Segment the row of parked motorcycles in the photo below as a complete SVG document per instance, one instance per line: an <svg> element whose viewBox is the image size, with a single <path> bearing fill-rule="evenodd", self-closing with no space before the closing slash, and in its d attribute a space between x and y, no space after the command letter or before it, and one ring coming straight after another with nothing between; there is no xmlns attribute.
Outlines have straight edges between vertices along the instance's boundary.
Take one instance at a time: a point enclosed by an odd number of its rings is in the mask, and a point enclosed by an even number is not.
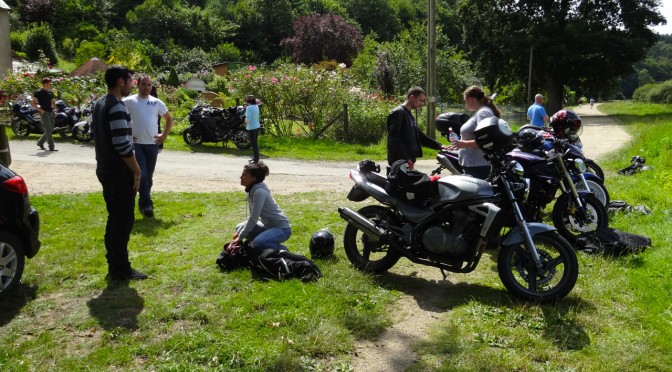
<svg viewBox="0 0 672 372"><path fill-rule="evenodd" d="M563 110L554 115L549 128L524 126L514 134L506 122L494 116L478 124L475 133L476 142L492 165L490 178L483 180L463 175L456 152L440 151L437 155L438 166L432 173L436 178L426 177L425 182L433 182L429 195L423 200L409 200L395 191L394 179L380 172L380 166L370 161L362 161L357 169L352 169L349 176L355 183L348 195L349 201L360 202L372 197L377 202L355 211L347 207L339 207L339 214L347 223L344 235L344 248L349 261L360 270L379 274L391 269L402 256L415 263L438 268L443 272L469 273L475 269L486 247L498 249L497 268L500 279L509 292L524 300L546 302L556 301L564 297L573 289L578 277L578 261L573 246L580 234L607 226L609 195L604 185L604 173L597 164L583 155L579 136L581 132L581 118L573 111ZM436 127L447 139L453 128L456 132L468 119L467 114L445 113L436 118ZM554 202L551 217L553 226L543 223L546 206ZM442 171L448 171L450 176L441 176Z"/></svg>
<svg viewBox="0 0 672 372"><path fill-rule="evenodd" d="M55 123L53 133L57 133L63 138L73 138L82 142L86 142L92 140L90 129L91 116L95 102L95 97L91 96L81 108L67 105L65 101L59 99L55 103ZM30 96L23 95L18 97L16 101L9 103L11 108L12 115L11 126L13 133L17 136L28 136L32 133L36 134L40 134L44 133L44 127L40 117L37 111L30 103L31 101Z"/></svg>

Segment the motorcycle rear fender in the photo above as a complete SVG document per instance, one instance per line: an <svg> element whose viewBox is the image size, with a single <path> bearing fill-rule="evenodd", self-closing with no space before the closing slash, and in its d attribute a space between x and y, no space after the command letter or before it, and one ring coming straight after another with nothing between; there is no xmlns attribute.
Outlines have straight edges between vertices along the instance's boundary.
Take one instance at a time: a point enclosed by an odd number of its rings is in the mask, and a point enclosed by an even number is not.
<svg viewBox="0 0 672 372"><path fill-rule="evenodd" d="M356 186L353 186L349 192L347 196L347 199L355 202L360 202L368 198L370 194L368 194L360 188Z"/></svg>
<svg viewBox="0 0 672 372"><path fill-rule="evenodd" d="M84 126L89 122L86 121L81 121L79 122L73 125L75 126L73 127L82 128L83 130Z"/></svg>
<svg viewBox="0 0 672 372"><path fill-rule="evenodd" d="M507 233L502 240L501 245L502 246L518 245L524 243L525 239L520 227L516 226ZM554 227L546 224L535 222L526 223L527 228L529 231L531 236L538 234L558 230Z"/></svg>
<svg viewBox="0 0 672 372"><path fill-rule="evenodd" d="M393 205L397 205L397 199L392 197L381 187L375 184L369 182L364 179L358 170L354 169L350 169L350 177L355 183L357 188L359 188L361 192L365 193L373 197L380 202Z"/></svg>
<svg viewBox="0 0 672 372"><path fill-rule="evenodd" d="M436 157L438 162L446 169L455 175L459 175L463 174L460 171L461 167L457 159L457 155L453 153L443 152L445 153L439 153Z"/></svg>

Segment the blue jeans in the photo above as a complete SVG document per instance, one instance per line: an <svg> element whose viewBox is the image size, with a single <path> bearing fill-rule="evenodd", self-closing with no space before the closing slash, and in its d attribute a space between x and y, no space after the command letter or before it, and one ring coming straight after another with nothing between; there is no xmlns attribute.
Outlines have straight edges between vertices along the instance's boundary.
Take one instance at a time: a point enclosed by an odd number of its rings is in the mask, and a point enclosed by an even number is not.
<svg viewBox="0 0 672 372"><path fill-rule="evenodd" d="M153 175L157 160L159 148L158 144L134 144L135 150L135 156L141 171L141 181L140 185L138 205L141 210L149 207L153 208L153 202L150 195L153 184Z"/></svg>
<svg viewBox="0 0 672 372"><path fill-rule="evenodd" d="M291 228L272 228L266 229L263 224L259 221L250 233L248 234L247 239L251 241L252 250L256 254L260 254L264 249L287 250L285 246L279 243L285 242L291 235ZM241 231L246 223L241 223L236 226L236 231Z"/></svg>

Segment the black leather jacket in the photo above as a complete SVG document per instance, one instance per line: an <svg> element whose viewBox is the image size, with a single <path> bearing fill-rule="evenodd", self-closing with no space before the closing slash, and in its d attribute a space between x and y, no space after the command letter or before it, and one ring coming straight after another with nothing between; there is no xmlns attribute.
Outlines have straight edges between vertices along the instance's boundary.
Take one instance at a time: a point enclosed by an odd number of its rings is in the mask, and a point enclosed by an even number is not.
<svg viewBox="0 0 672 372"><path fill-rule="evenodd" d="M387 119L387 152L388 164L392 164L397 160L401 159L414 161L423 155L422 146L438 150L442 148L440 143L421 132L416 125L411 122L412 113L401 105L391 111Z"/></svg>

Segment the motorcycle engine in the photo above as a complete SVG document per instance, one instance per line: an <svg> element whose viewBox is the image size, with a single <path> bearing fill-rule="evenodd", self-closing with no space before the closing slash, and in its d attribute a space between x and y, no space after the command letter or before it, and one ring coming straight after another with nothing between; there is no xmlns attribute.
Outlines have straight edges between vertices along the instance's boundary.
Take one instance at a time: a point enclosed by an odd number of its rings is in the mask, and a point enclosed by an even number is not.
<svg viewBox="0 0 672 372"><path fill-rule="evenodd" d="M451 212L451 217L449 222L442 224L433 225L427 228L422 237L422 244L425 249L433 254L444 255L448 255L454 257L459 257L467 253L471 252L473 246L470 242L469 235L478 226L474 226L474 222L476 215L465 209L457 209Z"/></svg>

